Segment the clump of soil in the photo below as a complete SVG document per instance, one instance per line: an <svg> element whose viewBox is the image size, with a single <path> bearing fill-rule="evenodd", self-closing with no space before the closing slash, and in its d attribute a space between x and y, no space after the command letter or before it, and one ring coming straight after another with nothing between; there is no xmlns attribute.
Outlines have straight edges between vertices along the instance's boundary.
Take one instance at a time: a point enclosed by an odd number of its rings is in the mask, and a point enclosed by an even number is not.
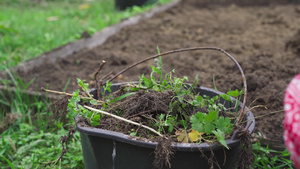
<svg viewBox="0 0 300 169"><path fill-rule="evenodd" d="M194 110L192 106L186 106L184 112L180 112L176 110L170 112L170 103L177 101L174 91L168 90L163 92L159 92L151 89L152 90L140 90L135 94L128 97L120 101L110 104L108 112L119 115L126 119L148 126L151 125L154 129L158 130L157 126L154 126L158 117L162 114L168 114L175 116L180 113L184 113L189 116L195 113L198 110ZM137 135L148 139L157 142L158 137L151 135L143 128L130 124L124 122L108 116L104 116L99 119L100 124L95 127L97 127L108 130L120 132L125 134L129 134L129 131L134 130L137 134ZM181 119L184 117L178 116L178 121L187 119ZM171 135L175 135L175 131L169 134ZM177 140L170 137L171 140L175 141ZM178 125L178 127L182 128L184 126ZM180 106L182 110L181 105L178 105L178 109ZM167 128L164 130L167 131Z"/></svg>
<svg viewBox="0 0 300 169"><path fill-rule="evenodd" d="M111 106L114 107L113 111L117 111L122 110L124 111L123 117L126 118L130 118L135 117L138 115L143 115L147 114L152 117L155 117L160 114L164 114L168 113L169 109L169 104L175 95L173 91L169 90L168 90L164 92L158 92L154 90L147 90L147 92L143 91L145 90L139 90L138 93L131 97L130 97L122 102L115 102L117 103Z"/></svg>

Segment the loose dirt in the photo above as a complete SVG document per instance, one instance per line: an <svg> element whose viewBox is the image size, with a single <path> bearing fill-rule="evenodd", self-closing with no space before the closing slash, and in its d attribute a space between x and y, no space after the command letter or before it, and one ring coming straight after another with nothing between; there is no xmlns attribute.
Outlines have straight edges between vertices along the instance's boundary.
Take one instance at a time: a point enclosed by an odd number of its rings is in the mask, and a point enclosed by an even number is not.
<svg viewBox="0 0 300 169"><path fill-rule="evenodd" d="M247 79L249 91L247 101L247 106L264 105L269 109L259 108L252 110L256 117L267 115L256 120L256 131L262 132L267 137L277 141L282 141L283 129L282 123L284 116L283 112L268 115L271 112L283 110L283 97L286 86L296 74L300 72L300 58L299 54L300 38L300 6L293 4L269 4L258 1L252 1L247 4L227 3L219 1L189 0L184 0L177 6L140 23L126 28L113 36L102 45L91 50L85 50L75 53L64 59L59 60L54 64L45 62L42 66L37 67L26 73L18 72L25 82L29 82L32 78L36 78L35 83L30 86L32 90L49 85L49 89L62 90L70 77L71 82L67 89L68 93L78 88L76 84L76 78L85 79L93 84L93 79L89 77L98 67L102 60L108 61L103 69L103 75L113 70L117 72L139 60L157 53L156 47L158 46L161 52L180 48L201 46L205 47L212 46L222 48L234 56L244 69ZM197 73L200 77L200 86L213 87L212 77L215 77L218 90L225 92L231 89L242 89L242 79L238 69L230 59L217 52L196 51L177 54L170 56L163 57L163 62L167 72L175 68L177 77L185 75L192 81ZM150 74L150 65L155 63L151 61L133 68L114 81L121 82L137 80L142 73Z"/></svg>

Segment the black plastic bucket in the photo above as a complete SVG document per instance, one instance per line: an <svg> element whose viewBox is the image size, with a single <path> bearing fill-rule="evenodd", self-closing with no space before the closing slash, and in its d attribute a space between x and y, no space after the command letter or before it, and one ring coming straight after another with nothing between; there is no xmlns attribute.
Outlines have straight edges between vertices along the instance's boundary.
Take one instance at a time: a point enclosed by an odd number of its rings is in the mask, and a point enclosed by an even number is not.
<svg viewBox="0 0 300 169"><path fill-rule="evenodd" d="M101 129L86 127L81 121L77 125L77 129L80 133L85 165L86 169L153 169L154 153L153 153L157 143L153 142L148 142L137 140L127 135L120 133ZM240 151L239 140L232 138L226 140L227 144L230 148L230 150L228 150L219 144L211 144L203 143L199 144L193 143L175 143L171 146L175 149L175 153L171 160L172 169L185 169L183 168L191 169L208 168L210 167L207 159L202 156L203 154L210 158L211 149L221 168L235 168L239 157ZM211 97L224 93L208 88L202 87L197 89L201 96L202 95L206 95ZM250 110L247 114L247 124L252 123L248 129L251 134L253 132L255 125L254 116ZM114 91L118 90L121 84L113 84L111 88ZM233 107L232 103L226 102L224 106L229 107ZM92 89L91 92L96 97L96 89ZM79 121L78 116L74 120ZM221 97L221 102L225 102L222 98ZM235 102L234 98L231 99Z"/></svg>
<svg viewBox="0 0 300 169"><path fill-rule="evenodd" d="M124 10L129 7L138 6L146 5L151 4L153 4L157 2L157 0L115 0L115 7L120 10Z"/></svg>

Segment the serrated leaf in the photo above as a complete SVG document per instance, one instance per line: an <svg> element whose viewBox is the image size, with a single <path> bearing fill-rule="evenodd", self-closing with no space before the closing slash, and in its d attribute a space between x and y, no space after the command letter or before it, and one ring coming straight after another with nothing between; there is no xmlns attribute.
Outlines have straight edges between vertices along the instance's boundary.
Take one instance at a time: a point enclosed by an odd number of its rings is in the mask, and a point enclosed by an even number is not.
<svg viewBox="0 0 300 169"><path fill-rule="evenodd" d="M191 132L190 131L188 135L189 137L192 142L196 142L202 139L202 135L206 133L204 132L199 132L195 130L192 129Z"/></svg>
<svg viewBox="0 0 300 169"><path fill-rule="evenodd" d="M218 119L218 115L217 111L211 111L207 114L209 115L206 115L204 120L207 124L207 122L212 122Z"/></svg>
<svg viewBox="0 0 300 169"><path fill-rule="evenodd" d="M197 130L199 132L203 132L204 130L204 122L205 114L200 112L197 113L190 118L192 129Z"/></svg>
<svg viewBox="0 0 300 169"><path fill-rule="evenodd" d="M215 130L215 126L214 123L210 122L206 122L208 123L205 123L204 128L204 132L208 135L209 135Z"/></svg>
<svg viewBox="0 0 300 169"><path fill-rule="evenodd" d="M223 118L225 117L220 117L218 121L216 123L216 128L226 133L226 134L231 133L232 129L232 125L230 120L229 117Z"/></svg>
<svg viewBox="0 0 300 169"><path fill-rule="evenodd" d="M225 140L225 133L218 129L216 130L218 131L213 131L214 134L217 138L218 142L222 144L222 145L228 149L229 149L229 148Z"/></svg>
<svg viewBox="0 0 300 169"><path fill-rule="evenodd" d="M182 129L178 130L175 132L176 137L177 135L177 140L182 143L188 143L189 141L189 137L186 131Z"/></svg>

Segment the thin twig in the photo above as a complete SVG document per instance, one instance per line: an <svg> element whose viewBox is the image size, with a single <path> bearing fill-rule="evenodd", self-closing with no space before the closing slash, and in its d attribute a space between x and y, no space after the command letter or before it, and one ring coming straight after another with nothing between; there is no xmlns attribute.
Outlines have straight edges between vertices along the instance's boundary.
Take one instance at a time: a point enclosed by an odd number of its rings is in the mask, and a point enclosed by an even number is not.
<svg viewBox="0 0 300 169"><path fill-rule="evenodd" d="M53 90L46 89L42 87L41 90L43 90L43 91L57 94L69 96L73 97L74 95L70 93L62 92L57 91ZM82 99L89 100L93 100L99 103L103 103L103 101L98 100L94 99L91 97L84 97L79 95L80 98Z"/></svg>
<svg viewBox="0 0 300 169"><path fill-rule="evenodd" d="M142 127L151 131L159 136L163 138L165 138L164 136L154 129L144 125L138 123L124 118L110 113L100 110L87 106L83 106L86 108L92 111L95 111L105 115L107 115L114 118L130 123L134 125Z"/></svg>
<svg viewBox="0 0 300 169"><path fill-rule="evenodd" d="M72 96L71 97L74 95L69 93L63 92L52 90L46 89L42 87L41 90L48 92L57 94L62 95Z"/></svg>
<svg viewBox="0 0 300 169"><path fill-rule="evenodd" d="M94 75L94 79L97 86L97 96L99 100L100 98L100 93L102 84L99 80L99 79L98 75L106 62L105 60L101 60L103 61L101 62L99 67L96 71Z"/></svg>
<svg viewBox="0 0 300 169"><path fill-rule="evenodd" d="M110 72L104 76L98 81L101 83L106 79L106 78L114 73L114 71L112 71Z"/></svg>
<svg viewBox="0 0 300 169"><path fill-rule="evenodd" d="M224 54L230 58L237 66L239 69L242 76L243 81L244 85L244 98L242 107L236 123L236 125L239 125L243 119L244 116L246 112L245 111L245 107L247 96L247 87L246 78L243 70L237 61L228 53L224 50L220 48L212 47L194 47L192 48L186 48L174 50L158 54L154 55L142 60L135 63L124 69L118 73L116 74L111 78L107 81L111 81L117 77L121 74L134 67L140 64L158 57L175 53L187 51L206 50L211 50L218 51Z"/></svg>

